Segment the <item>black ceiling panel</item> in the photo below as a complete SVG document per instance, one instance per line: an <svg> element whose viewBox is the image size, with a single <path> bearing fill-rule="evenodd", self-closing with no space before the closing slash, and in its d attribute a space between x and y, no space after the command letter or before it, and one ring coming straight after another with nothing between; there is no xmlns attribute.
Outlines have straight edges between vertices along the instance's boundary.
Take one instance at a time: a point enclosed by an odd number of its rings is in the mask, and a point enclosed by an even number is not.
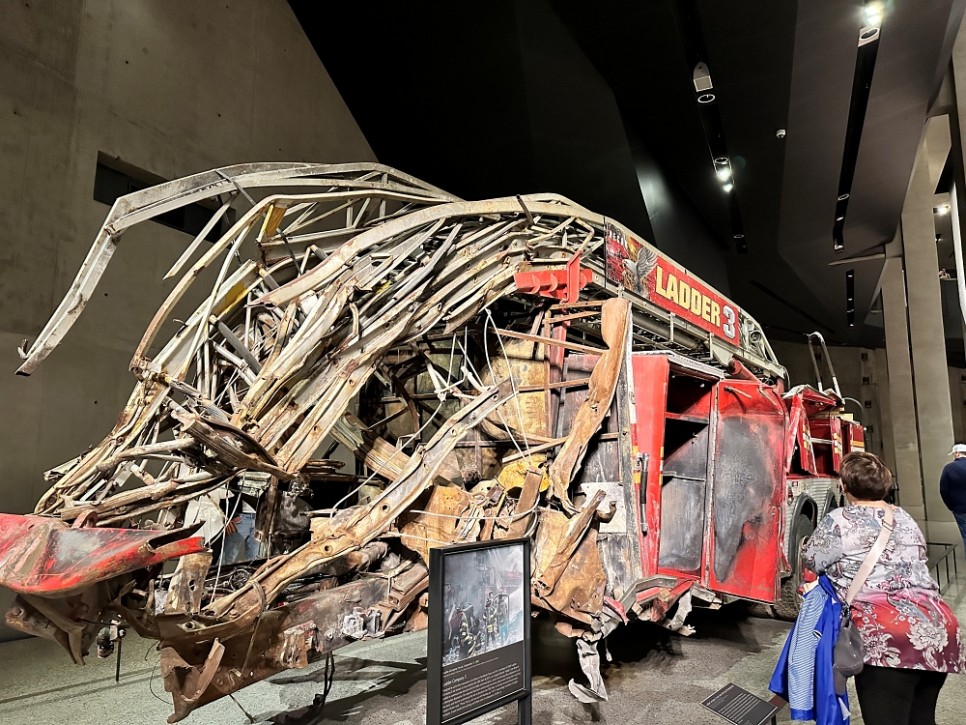
<svg viewBox="0 0 966 725"><path fill-rule="evenodd" d="M819 328L831 342L881 345L882 327L864 324L879 282L881 260L833 267L832 231L840 178L853 178L840 257L859 255L894 237L925 119L945 72L966 0L885 1L873 73L853 167L843 169L864 3L838 0L763 3L750 0L656 0L632 3L609 0L498 0L485 4L372 2L333 10L329 3L291 0L291 5L379 159L470 199L538 191L557 191L594 210L617 217L732 296L777 336L794 336ZM698 107L693 77L695 63L707 63L715 96L713 113ZM733 171L734 190L728 193L714 173L713 150L724 147ZM854 269L855 327L847 326L845 268Z"/></svg>

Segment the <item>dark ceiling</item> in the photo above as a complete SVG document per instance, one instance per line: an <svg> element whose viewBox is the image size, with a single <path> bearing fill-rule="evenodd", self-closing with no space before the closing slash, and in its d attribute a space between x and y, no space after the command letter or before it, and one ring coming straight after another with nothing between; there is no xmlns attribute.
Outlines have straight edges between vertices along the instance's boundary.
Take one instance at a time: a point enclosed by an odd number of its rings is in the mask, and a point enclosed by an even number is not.
<svg viewBox="0 0 966 725"><path fill-rule="evenodd" d="M818 328L835 344L882 345L881 316L873 310L883 260L828 266L831 261L877 251L894 237L925 119L943 80L966 0L894 0L881 3L880 33L871 55L858 46L867 3L842 0L783 2L694 0L634 2L567 0L493 0L486 4L377 2L346 4L336 13L329 3L291 0L291 6L379 159L469 199L551 190L620 220L735 299L764 325L772 337L796 338ZM832 232L843 179L852 178L843 229L844 250L834 253ZM692 78L699 61L709 68L715 101L700 105ZM723 152L733 168L733 190L724 192L712 159ZM855 326L847 324L845 270L855 270ZM869 85L864 119L861 113L864 85Z"/></svg>

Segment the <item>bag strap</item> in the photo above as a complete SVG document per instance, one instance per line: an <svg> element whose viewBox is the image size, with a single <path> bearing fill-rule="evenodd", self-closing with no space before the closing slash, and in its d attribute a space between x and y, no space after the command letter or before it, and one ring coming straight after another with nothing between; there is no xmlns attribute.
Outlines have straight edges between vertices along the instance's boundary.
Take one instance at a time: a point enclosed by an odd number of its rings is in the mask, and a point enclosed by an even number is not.
<svg viewBox="0 0 966 725"><path fill-rule="evenodd" d="M866 556L847 592L845 603L849 607L868 577L885 548L894 528L893 506L887 506L879 535L877 539Z"/></svg>

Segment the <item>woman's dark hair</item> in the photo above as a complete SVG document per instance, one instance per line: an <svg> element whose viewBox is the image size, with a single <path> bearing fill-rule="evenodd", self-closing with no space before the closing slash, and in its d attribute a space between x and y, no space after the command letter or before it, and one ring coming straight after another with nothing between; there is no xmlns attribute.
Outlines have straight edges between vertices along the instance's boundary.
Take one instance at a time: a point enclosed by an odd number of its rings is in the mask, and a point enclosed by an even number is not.
<svg viewBox="0 0 966 725"><path fill-rule="evenodd" d="M859 500L870 501L878 501L884 499L892 489L892 474L879 458L873 454L866 452L852 452L845 456L840 467L840 475L845 490L853 497Z"/></svg>

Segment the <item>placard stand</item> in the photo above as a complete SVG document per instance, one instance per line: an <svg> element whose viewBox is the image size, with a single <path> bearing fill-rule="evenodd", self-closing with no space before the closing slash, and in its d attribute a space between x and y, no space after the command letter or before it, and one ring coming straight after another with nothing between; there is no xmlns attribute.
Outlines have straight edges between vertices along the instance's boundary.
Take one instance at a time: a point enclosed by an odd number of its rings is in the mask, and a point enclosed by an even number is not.
<svg viewBox="0 0 966 725"><path fill-rule="evenodd" d="M532 725L532 689L530 611L530 539L514 539L470 543L430 549L429 616L427 644L427 725L460 725L489 711L517 701L519 725Z"/></svg>

